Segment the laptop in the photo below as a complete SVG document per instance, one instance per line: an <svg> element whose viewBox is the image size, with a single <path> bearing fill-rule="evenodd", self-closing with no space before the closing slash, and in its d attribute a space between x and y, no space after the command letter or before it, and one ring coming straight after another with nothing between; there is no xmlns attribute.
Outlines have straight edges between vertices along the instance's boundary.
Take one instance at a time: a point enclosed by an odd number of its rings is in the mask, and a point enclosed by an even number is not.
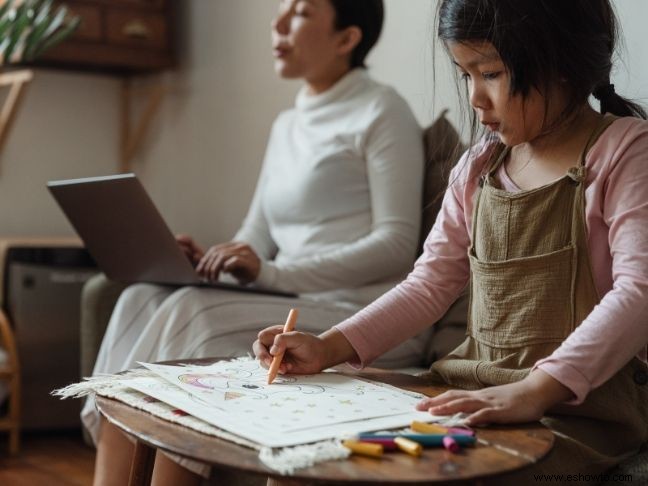
<svg viewBox="0 0 648 486"><path fill-rule="evenodd" d="M129 283L141 282L182 286L188 285L213 287L223 289L290 297L294 294L253 286L248 286L219 282L207 282L198 275L193 266L182 250L143 186L134 174L124 174L111 176L52 181L47 183L47 187L82 240L99 267L109 279Z"/></svg>

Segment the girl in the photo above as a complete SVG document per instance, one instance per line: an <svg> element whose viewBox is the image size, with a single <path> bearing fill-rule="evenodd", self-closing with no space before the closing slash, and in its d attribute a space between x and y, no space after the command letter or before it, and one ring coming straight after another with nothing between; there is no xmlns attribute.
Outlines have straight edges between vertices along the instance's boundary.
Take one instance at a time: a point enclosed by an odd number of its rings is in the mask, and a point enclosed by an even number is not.
<svg viewBox="0 0 648 486"><path fill-rule="evenodd" d="M296 100L295 108L280 114L273 126L260 179L248 216L233 241L203 251L188 237L179 241L205 278L215 279L224 272L245 283L254 282L270 288L300 293L299 300L194 287L175 289L150 285L131 286L120 297L103 340L94 373L110 373L136 366L136 361L154 361L191 357L246 355L263 322L283 322L287 306L300 307L300 325L317 333L346 318L400 281L414 260L419 229L423 156L421 131L407 104L394 90L374 81L364 68L367 55L379 37L383 20L382 0L282 0L272 28L272 44L276 73L283 78L302 79L305 83ZM81 415L98 445L95 484L126 484L132 445L116 428L105 423L100 427L98 414L89 400ZM155 484L190 484L197 479L162 455L156 465ZM417 365L427 339L412 340L383 364L394 367ZM194 471L207 474L207 467L187 463Z"/></svg>
<svg viewBox="0 0 648 486"><path fill-rule="evenodd" d="M404 282L360 312L318 337L297 332L282 334L277 326L262 331L254 345L255 353L267 365L276 353L287 350L281 373L312 373L345 361L362 366L440 317L467 282L470 286L471 298L467 339L449 355L432 366L430 378L459 388L421 402L418 408L436 414L468 413L468 425L525 422L539 419L556 433L556 443L550 455L536 466L508 479L532 479L531 472L597 474L638 451L648 439L648 368L646 364L648 293L648 129L645 111L618 95L610 81L617 23L609 0L442 0L438 16L439 35L466 84L473 114L490 132L467 152L456 168L439 217L426 242L424 253ZM601 101L601 114L594 111L587 101L592 94Z"/></svg>

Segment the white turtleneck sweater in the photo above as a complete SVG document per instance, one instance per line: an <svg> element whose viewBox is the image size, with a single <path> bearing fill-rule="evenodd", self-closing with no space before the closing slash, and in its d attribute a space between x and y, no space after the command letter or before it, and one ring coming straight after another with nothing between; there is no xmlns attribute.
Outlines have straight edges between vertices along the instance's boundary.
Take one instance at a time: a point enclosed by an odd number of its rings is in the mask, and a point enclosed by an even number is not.
<svg viewBox="0 0 648 486"><path fill-rule="evenodd" d="M273 126L258 184L249 212L234 240L246 242L253 247L263 261L257 285L298 293L305 297L364 305L372 301L403 278L414 261L420 225L423 151L421 130L405 101L391 88L373 81L364 69L354 69L323 94L309 95L305 87L298 93L295 107L280 114Z"/></svg>

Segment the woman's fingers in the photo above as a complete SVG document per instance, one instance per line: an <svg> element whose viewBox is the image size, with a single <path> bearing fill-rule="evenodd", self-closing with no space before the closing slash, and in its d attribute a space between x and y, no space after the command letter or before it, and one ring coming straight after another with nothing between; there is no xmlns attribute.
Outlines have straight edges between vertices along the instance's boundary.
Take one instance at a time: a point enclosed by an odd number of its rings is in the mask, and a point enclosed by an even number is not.
<svg viewBox="0 0 648 486"><path fill-rule="evenodd" d="M260 261L256 255L252 253L248 253L241 255L236 255L231 257L224 262L222 269L223 271L232 275L242 283L245 284L256 281L260 272Z"/></svg>
<svg viewBox="0 0 648 486"><path fill-rule="evenodd" d="M232 273L238 270L241 274L241 280L253 281L257 277L260 266L260 262L257 256L251 248L245 244L232 242L214 246L209 249L196 267L197 272L209 280L214 281L218 279L221 271L229 271L225 265L232 265Z"/></svg>
<svg viewBox="0 0 648 486"><path fill-rule="evenodd" d="M175 237L178 244L188 246L186 247L191 247L193 243L193 241L192 237L186 234L177 234Z"/></svg>
<svg viewBox="0 0 648 486"><path fill-rule="evenodd" d="M196 270L199 274L204 276L204 270L207 263L210 260L211 256L211 248L207 250L207 251L200 260L196 266Z"/></svg>
<svg viewBox="0 0 648 486"><path fill-rule="evenodd" d="M200 261L196 267L196 269L201 275L206 276L205 274L206 268L209 263L214 257L218 253L225 250L233 245L233 243L229 242L227 243L223 243L212 246L205 252Z"/></svg>
<svg viewBox="0 0 648 486"><path fill-rule="evenodd" d="M211 260L209 265L207 268L207 276L209 280L214 281L218 280L218 278L224 262L229 256L224 250L215 254Z"/></svg>
<svg viewBox="0 0 648 486"><path fill-rule="evenodd" d="M204 254L204 252L201 247L197 245L193 239L189 235L181 234L176 235L176 240L180 247L183 252L194 265L198 263Z"/></svg>
<svg viewBox="0 0 648 486"><path fill-rule="evenodd" d="M218 268L218 260L221 256L224 250L219 250L213 247L207 251L207 252L200 262L196 269L199 273L209 280L213 280L217 279L218 275L218 271L215 270Z"/></svg>

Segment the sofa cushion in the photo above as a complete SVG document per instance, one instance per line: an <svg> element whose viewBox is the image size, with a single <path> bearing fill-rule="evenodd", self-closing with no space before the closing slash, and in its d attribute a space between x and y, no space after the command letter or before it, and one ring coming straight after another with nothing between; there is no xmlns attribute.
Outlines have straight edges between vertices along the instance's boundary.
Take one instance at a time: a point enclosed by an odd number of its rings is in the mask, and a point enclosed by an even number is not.
<svg viewBox="0 0 648 486"><path fill-rule="evenodd" d="M465 149L458 133L446 116L448 110L444 110L423 133L424 140L425 160L423 186L423 203L421 229L419 244L419 254L422 249L423 244L435 221L442 202L443 194L447 186L450 171Z"/></svg>

